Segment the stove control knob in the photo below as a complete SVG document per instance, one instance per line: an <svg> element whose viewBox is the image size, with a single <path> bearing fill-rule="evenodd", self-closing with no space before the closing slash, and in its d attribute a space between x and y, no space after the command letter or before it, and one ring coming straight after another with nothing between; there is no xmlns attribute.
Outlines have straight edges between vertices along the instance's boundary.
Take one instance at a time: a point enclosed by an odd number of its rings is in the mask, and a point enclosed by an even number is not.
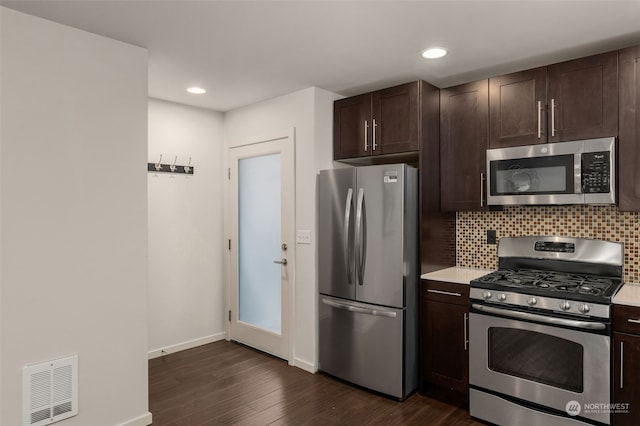
<svg viewBox="0 0 640 426"><path fill-rule="evenodd" d="M492 297L492 293L489 291L485 291L483 294L483 298L486 300L490 300Z"/></svg>
<svg viewBox="0 0 640 426"><path fill-rule="evenodd" d="M507 296L503 293L498 295L498 300L502 302L504 302L507 298Z"/></svg>
<svg viewBox="0 0 640 426"><path fill-rule="evenodd" d="M590 308L587 304L583 304L578 307L579 312L583 314L587 314L590 310Z"/></svg>
<svg viewBox="0 0 640 426"><path fill-rule="evenodd" d="M569 310L571 308L571 304L567 301L562 301L559 306L560 306L561 309L567 311L565 310Z"/></svg>
<svg viewBox="0 0 640 426"><path fill-rule="evenodd" d="M529 297L527 300L527 304L531 306L532 306L536 305L538 301L537 300L535 297Z"/></svg>

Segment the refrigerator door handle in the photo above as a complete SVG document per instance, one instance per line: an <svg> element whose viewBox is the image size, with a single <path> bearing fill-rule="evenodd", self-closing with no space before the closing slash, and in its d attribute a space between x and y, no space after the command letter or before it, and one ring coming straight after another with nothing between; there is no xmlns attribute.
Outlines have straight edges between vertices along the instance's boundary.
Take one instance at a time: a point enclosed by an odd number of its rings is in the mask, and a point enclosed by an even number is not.
<svg viewBox="0 0 640 426"><path fill-rule="evenodd" d="M382 316L392 318L397 318L397 312L380 309L372 309L356 306L346 303L336 301L325 298L322 298L322 303L335 308L350 311L350 312L367 314L377 316Z"/></svg>
<svg viewBox="0 0 640 426"><path fill-rule="evenodd" d="M353 273L352 270L353 262L351 261L352 257L352 246L349 242L350 226L350 217L352 209L352 204L353 192L352 188L349 188L347 194L345 205L344 215L343 234L343 247L345 259L345 268L347 272L347 280L348 284L353 284L352 277Z"/></svg>
<svg viewBox="0 0 640 426"><path fill-rule="evenodd" d="M358 192L356 211L355 238L354 237L355 251L355 264L358 284L363 286L363 254L364 250L362 238L363 232L363 209L364 189L359 187Z"/></svg>

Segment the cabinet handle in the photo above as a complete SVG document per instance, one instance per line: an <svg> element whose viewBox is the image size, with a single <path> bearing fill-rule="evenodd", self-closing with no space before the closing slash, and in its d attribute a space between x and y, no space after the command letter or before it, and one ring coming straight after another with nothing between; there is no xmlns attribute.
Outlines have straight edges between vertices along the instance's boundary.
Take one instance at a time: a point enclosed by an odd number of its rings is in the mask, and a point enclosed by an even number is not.
<svg viewBox="0 0 640 426"><path fill-rule="evenodd" d="M628 322L631 323L640 324L640 319L636 319L628 318Z"/></svg>
<svg viewBox="0 0 640 426"><path fill-rule="evenodd" d="M452 296L461 297L462 295L461 293L445 291L432 289L427 289L427 292L439 294Z"/></svg>
<svg viewBox="0 0 640 426"><path fill-rule="evenodd" d="M551 101L551 135L552 137L555 136L555 99L552 98Z"/></svg>
<svg viewBox="0 0 640 426"><path fill-rule="evenodd" d="M368 129L369 127L368 122L366 119L364 122L364 151L367 152L368 150Z"/></svg>
<svg viewBox="0 0 640 426"><path fill-rule="evenodd" d="M481 172L480 175L480 203L481 207L484 207L484 173Z"/></svg>
<svg viewBox="0 0 640 426"><path fill-rule="evenodd" d="M620 343L620 389L624 389L624 343L622 340Z"/></svg>
<svg viewBox="0 0 640 426"><path fill-rule="evenodd" d="M372 147L373 151L375 151L377 147L376 140L376 128L378 125L375 119L373 119L372 139Z"/></svg>
<svg viewBox="0 0 640 426"><path fill-rule="evenodd" d="M464 333L464 350L466 351L468 348L468 342L469 344L468 337L467 324L468 318L468 314L466 313L464 313L463 323Z"/></svg>
<svg viewBox="0 0 640 426"><path fill-rule="evenodd" d="M538 101L537 106L537 138L540 139L541 137L541 118L542 102L540 101Z"/></svg>

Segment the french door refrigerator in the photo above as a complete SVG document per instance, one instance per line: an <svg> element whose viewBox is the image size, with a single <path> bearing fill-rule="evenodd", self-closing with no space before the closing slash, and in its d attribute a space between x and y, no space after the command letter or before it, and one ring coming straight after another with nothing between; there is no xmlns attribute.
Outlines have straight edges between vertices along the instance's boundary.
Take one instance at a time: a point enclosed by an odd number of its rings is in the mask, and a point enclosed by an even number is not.
<svg viewBox="0 0 640 426"><path fill-rule="evenodd" d="M418 187L417 170L404 164L392 164L339 169L320 171L319 179L319 369L344 380L404 400L417 386L417 292L418 270Z"/></svg>

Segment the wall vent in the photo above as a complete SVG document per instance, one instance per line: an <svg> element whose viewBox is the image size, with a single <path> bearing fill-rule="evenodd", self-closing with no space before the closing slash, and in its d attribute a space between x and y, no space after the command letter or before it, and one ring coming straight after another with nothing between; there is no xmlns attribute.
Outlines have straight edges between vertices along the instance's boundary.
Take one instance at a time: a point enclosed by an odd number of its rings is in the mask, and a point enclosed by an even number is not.
<svg viewBox="0 0 640 426"><path fill-rule="evenodd" d="M23 372L23 426L33 426L48 425L78 414L77 394L78 374L78 356L73 356L24 367Z"/></svg>

